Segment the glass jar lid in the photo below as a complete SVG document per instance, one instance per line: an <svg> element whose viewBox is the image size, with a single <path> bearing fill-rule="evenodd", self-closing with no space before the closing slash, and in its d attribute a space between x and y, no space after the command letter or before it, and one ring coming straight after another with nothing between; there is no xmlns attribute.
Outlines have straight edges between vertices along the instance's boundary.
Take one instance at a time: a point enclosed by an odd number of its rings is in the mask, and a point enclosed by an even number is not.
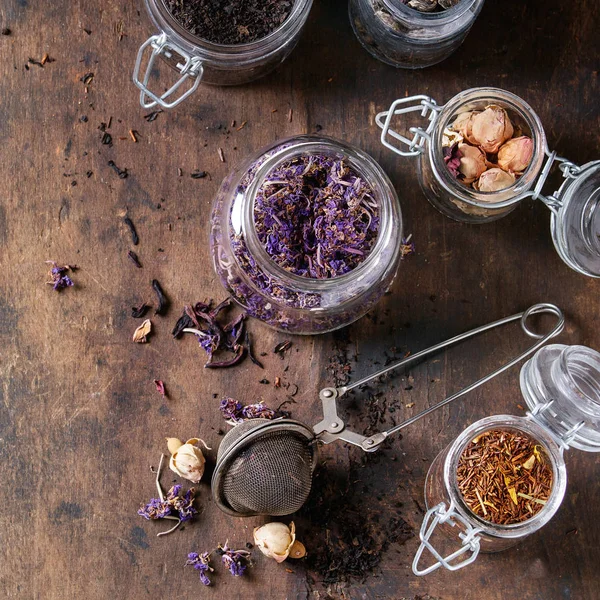
<svg viewBox="0 0 600 600"><path fill-rule="evenodd" d="M523 366L520 377L521 389L525 400L530 410L529 416L550 432L564 450L571 447L590 452L600 452L600 353L585 346L570 346L555 344L543 348Z"/></svg>
<svg viewBox="0 0 600 600"><path fill-rule="evenodd" d="M594 277L600 277L600 161L594 161L580 167L575 167L575 172L565 171L566 179L560 188L553 196L549 205L552 210L551 228L553 240L557 251L563 260L573 269L583 274Z"/></svg>

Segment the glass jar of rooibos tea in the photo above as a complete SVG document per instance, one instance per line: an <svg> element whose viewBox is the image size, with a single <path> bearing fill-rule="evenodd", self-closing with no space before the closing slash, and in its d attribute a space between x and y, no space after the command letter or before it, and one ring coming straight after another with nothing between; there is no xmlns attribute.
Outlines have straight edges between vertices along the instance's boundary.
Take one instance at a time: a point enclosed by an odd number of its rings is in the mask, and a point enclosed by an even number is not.
<svg viewBox="0 0 600 600"><path fill-rule="evenodd" d="M423 192L434 207L450 218L470 223L489 222L505 216L526 198L541 199L551 211L553 240L558 253L570 267L583 274L600 278L600 160L579 167L549 150L541 121L531 107L521 98L507 91L494 88L476 88L461 92L441 107L428 96L417 96L396 100L387 111L377 115L376 122L382 129L381 140L384 146L403 157L418 157L418 178ZM426 127L409 127L412 139L394 129L397 117L416 111L429 120ZM559 166L565 181L559 190L548 196L542 195L542 189L555 162Z"/></svg>
<svg viewBox="0 0 600 600"><path fill-rule="evenodd" d="M148 13L160 33L150 37L139 49L132 80L141 91L140 102L145 109L158 105L164 108L174 107L196 90L201 82L218 85L237 85L246 83L266 75L284 61L296 45L311 8L313 0L279 0L275 3L262 0L236 0L222 7L206 0L182 3L176 0L145 0ZM177 81L163 93L153 92L148 88L158 56L176 71ZM142 63L149 48L150 54L142 75ZM163 87L157 82L156 89Z"/></svg>
<svg viewBox="0 0 600 600"><path fill-rule="evenodd" d="M493 552L507 549L541 528L555 515L565 495L567 478L563 452L571 447L590 452L600 452L600 353L583 346L549 345L539 350L521 369L521 390L530 411L526 417L498 415L485 418L472 425L434 459L427 476L425 490L427 510L420 532L421 544L413 562L413 571L418 575L425 575L442 566L450 570L457 570L473 562L480 552ZM458 549L444 557L434 546L430 539L437 528L443 538L460 541ZM426 549L436 558L432 565L420 569L419 564Z"/></svg>
<svg viewBox="0 0 600 600"><path fill-rule="evenodd" d="M408 68L420 68L433 65L445 59L461 45L482 8L484 0L414 0L408 3L401 0L350 0L349 5L350 18L355 34L365 49L377 59L397 67Z"/></svg>
<svg viewBox="0 0 600 600"><path fill-rule="evenodd" d="M248 159L225 179L215 200L211 222L211 249L214 267L226 290L251 315L278 329L297 334L315 334L337 329L354 321L370 310L392 284L401 258L402 218L398 198L390 181L377 163L361 150L330 138L311 136L298 136L274 144Z"/></svg>

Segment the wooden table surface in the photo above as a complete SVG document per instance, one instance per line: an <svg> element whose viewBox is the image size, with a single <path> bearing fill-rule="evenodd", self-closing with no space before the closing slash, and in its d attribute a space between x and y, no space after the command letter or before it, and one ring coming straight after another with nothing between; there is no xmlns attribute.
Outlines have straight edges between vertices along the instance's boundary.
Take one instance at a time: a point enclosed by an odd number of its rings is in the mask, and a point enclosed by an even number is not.
<svg viewBox="0 0 600 600"><path fill-rule="evenodd" d="M0 209L0 507L0 597L29 599L348 598L593 600L600 597L599 456L574 450L567 452L568 490L559 512L541 531L504 553L482 556L468 569L416 578L410 570L424 505L423 490L428 465L468 424L494 413L522 414L517 368L410 428L374 457L340 444L326 447L311 503L319 509L294 519L310 553L307 560L278 565L257 553L249 577L234 579L220 569L211 588L203 588L194 570L183 568L187 552L209 550L226 539L243 546L262 519L231 519L220 512L211 499L208 479L199 485L199 518L180 532L157 539L163 524L143 521L135 510L155 492L150 465L156 467L166 436L203 437L213 449L208 460L213 463L224 425L216 406L223 395L276 407L288 398L287 383L299 385L289 409L294 417L314 424L319 416L317 390L340 377L347 362L356 378L397 352L416 351L454 334L547 300L564 308L568 324L559 342L600 348L600 282L572 272L553 251L548 212L540 202L528 201L501 221L476 227L454 222L436 212L419 191L414 161L398 159L380 146L373 116L397 97L427 93L442 103L465 88L487 85L505 88L525 98L542 118L551 147L578 164L599 158L598 3L594 0L488 1L464 45L445 63L422 71L396 70L372 59L353 37L343 0L317 0L298 47L279 71L251 85L229 89L204 87L180 107L146 122L130 77L138 46L153 32L142 0L92 0L43 2L5 0L0 8L0 27L12 30L0 39L0 173L3 182ZM272 348L287 337L253 321L250 325L258 352L266 352L264 372L248 361L230 370L203 370L205 356L193 339L173 340L170 333L184 303L225 296L209 262L207 224L211 203L220 182L237 161L278 138L317 130L360 146L378 159L396 186L417 253L405 260L391 291L370 315L338 333L297 339L281 361ZM381 427L418 411L502 363L527 343L516 326L475 341L414 369L375 396L357 395L345 414L354 428ZM323 582L323 552L330 535L348 522L357 528L357 539L368 532L374 567L363 578ZM133 344L130 306L152 298L150 280L159 279L173 303L166 317L154 317L150 344ZM57 294L47 284L47 260L79 265L74 287ZM126 259L132 242L121 220L126 211L138 227L141 270ZM113 146L101 145L100 124L110 122ZM164 380L170 397L164 401L154 389L153 379ZM106 163L110 160L130 172L120 180ZM194 180L190 171L207 170L211 178ZM27 61L47 55L52 59L42 67ZM129 139L128 130L138 131L138 144ZM80 77L94 73L87 89Z"/></svg>

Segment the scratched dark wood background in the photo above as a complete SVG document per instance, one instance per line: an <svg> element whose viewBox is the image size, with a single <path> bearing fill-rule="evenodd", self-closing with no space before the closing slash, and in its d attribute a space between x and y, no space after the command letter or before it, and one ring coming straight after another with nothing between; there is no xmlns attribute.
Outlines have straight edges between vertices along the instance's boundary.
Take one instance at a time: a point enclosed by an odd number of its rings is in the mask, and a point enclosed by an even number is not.
<svg viewBox="0 0 600 600"><path fill-rule="evenodd" d="M370 58L353 37L343 1L317 0L299 46L279 71L254 85L225 89L204 87L182 106L147 123L130 78L137 47L153 32L141 0L91 0L44 2L5 0L0 8L0 27L10 27L12 35L0 37L1 161L0 252L0 397L0 596L25 599L256 598L563 599L600 598L599 459L575 450L566 455L570 485L559 513L543 530L508 552L480 558L471 568L455 574L440 572L419 580L409 570L417 539L389 546L378 567L365 581L326 586L301 563L278 565L259 556L249 578L216 577L214 587L203 588L192 570L182 568L187 551L209 549L226 538L243 545L260 519L237 520L224 517L211 500L207 481L200 486L199 521L166 538L154 537L161 526L136 516L138 505L155 493L149 465L156 465L166 436L203 437L216 449L222 424L213 395L280 404L287 392L272 385L276 376L300 386L291 414L312 424L318 416L317 389L331 382L330 359L347 353L355 376L365 373L395 348L415 351L451 335L542 301L554 301L566 311L569 323L560 341L600 348L600 283L574 273L560 261L551 244L548 213L541 203L527 202L503 220L482 227L455 223L437 213L419 192L413 162L397 159L380 147L373 116L400 95L428 93L442 103L463 89L484 84L507 88L525 98L542 117L551 147L580 164L598 157L598 32L600 17L597 1L488 2L463 47L445 63L421 72L397 71ZM391 292L369 317L336 334L297 340L282 362L271 350L286 337L252 322L258 352L267 352L264 372L248 362L235 369L213 372L202 369L204 356L192 338L174 342L169 333L184 302L223 297L207 256L207 217L218 184L239 158L280 137L318 130L361 146L379 160L396 185L417 253L404 262ZM367 513L380 512L382 524L400 513L417 532L422 516L424 479L429 463L467 424L492 413L521 414L517 368L467 398L414 426L363 468L354 468L349 490ZM411 385L397 385L386 394L410 415L499 364L526 344L516 327L481 339L412 371ZM173 302L168 317L153 319L155 333L147 345L132 344L131 305L151 298L150 279L158 278ZM45 283L48 259L79 265L75 287L57 295ZM325 448L324 455L341 478L363 458L359 451L339 445ZM126 210L138 226L142 271L125 258L131 242L120 220ZM101 146L99 124L112 118L113 147ZM171 397L165 401L153 390L152 379L164 379ZM111 159L131 174L121 181L106 164ZM360 428L361 398L355 399L352 424ZM212 179L192 180L191 170L209 170ZM26 62L47 54L54 60L41 67ZM87 92L80 78L91 71L94 75ZM140 132L137 145L127 136L129 128ZM240 132L230 127L232 121L248 123ZM217 147L223 147L226 163L219 162Z"/></svg>

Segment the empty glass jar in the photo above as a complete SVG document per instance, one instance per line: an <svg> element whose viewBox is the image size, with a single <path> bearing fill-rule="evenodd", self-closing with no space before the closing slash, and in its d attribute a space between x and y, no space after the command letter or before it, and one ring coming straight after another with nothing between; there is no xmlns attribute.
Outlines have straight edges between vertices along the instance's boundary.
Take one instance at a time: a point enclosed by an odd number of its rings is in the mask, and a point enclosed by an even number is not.
<svg viewBox="0 0 600 600"><path fill-rule="evenodd" d="M421 68L433 65L445 59L461 45L482 8L484 0L462 0L449 9L438 12L421 12L408 6L400 0L349 0L349 13L352 26L357 37L365 49L376 58L395 67L408 68Z"/></svg>
<svg viewBox="0 0 600 600"><path fill-rule="evenodd" d="M216 44L198 37L185 30L170 13L163 0L146 0L146 6L151 19L160 33L152 36L140 47L134 69L133 82L141 90L140 99L141 106L148 109L157 105L167 109L177 105L197 89L200 83L220 85L237 85L247 83L267 74L284 61L296 45L311 8L313 0L295 0L291 13L281 25L267 36L250 43L231 45ZM149 90L150 80L158 56L176 71L177 81L163 93ZM148 48L151 53L142 76L142 63ZM155 89L161 89L161 84L157 81Z"/></svg>
<svg viewBox="0 0 600 600"><path fill-rule="evenodd" d="M384 146L403 157L418 157L418 179L425 196L440 212L454 219L470 223L482 223L492 221L505 216L526 198L540 199L552 210L552 228L554 244L560 256L570 267L583 274L600 278L600 161L595 161L580 167L550 151L540 119L529 105L521 98L507 91L494 88L477 88L463 91L441 106L427 96L417 96L396 100L387 111L376 116L377 125L382 128L381 141ZM499 106L507 112L517 129L532 140L533 150L531 159L526 169L511 185L498 191L480 191L461 182L447 167L443 153L443 139L459 114L471 111L482 111L490 105ZM423 127L407 125L412 139L395 130L397 116L417 112L429 122ZM558 164L565 180L559 190L548 196L542 195L542 190L554 163Z"/></svg>
<svg viewBox="0 0 600 600"><path fill-rule="evenodd" d="M353 322L372 308L391 285L400 262L403 224L398 198L391 183L379 165L369 156L359 149L329 138L313 136L299 136L277 142L247 159L223 181L214 204L211 221L211 253L215 270L227 291L248 313L277 329L299 334L312 334L333 330ZM368 183L378 209L378 230L371 249L362 262L348 272L328 278L307 277L287 270L272 258L256 230L255 210L257 193L265 189L266 181L275 169L297 159L303 160L307 157L314 157L306 160L331 159L349 165L360 180ZM351 240L341 238L335 224L326 232L344 246L351 246ZM292 204L299 201L291 197L285 201Z"/></svg>
<svg viewBox="0 0 600 600"><path fill-rule="evenodd" d="M542 527L555 515L565 495L567 478L563 452L571 447L590 452L600 452L600 353L583 346L568 346L555 344L543 347L522 367L520 379L522 394L530 410L526 417L498 415L485 418L472 425L434 459L427 476L425 490L427 510L420 532L421 543L413 563L413 572L418 575L425 575L442 566L449 570L457 570L473 562L480 552L493 552L507 549ZM459 459L464 450L475 438L490 430L510 431L524 433L535 440L549 464L553 475L550 495L541 509L534 516L519 523L508 525L495 524L477 515L469 509L458 487L457 470ZM430 539L437 528L445 538L459 541L458 549L444 557L436 549ZM419 564L426 549L435 557L435 563L420 570Z"/></svg>

